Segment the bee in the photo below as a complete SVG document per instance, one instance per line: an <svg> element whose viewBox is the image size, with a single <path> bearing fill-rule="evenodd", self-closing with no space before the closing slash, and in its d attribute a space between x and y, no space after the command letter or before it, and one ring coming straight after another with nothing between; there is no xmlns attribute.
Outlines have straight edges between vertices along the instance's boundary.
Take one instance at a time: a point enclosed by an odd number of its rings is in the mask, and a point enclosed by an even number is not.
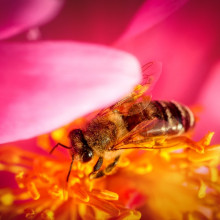
<svg viewBox="0 0 220 220"><path fill-rule="evenodd" d="M161 101L151 100L151 97L147 93L155 82L155 77L152 72L152 70L154 63L147 63L142 69L144 77L144 81L141 85L137 86L131 94L115 104L105 109L103 109L90 121L88 123L85 130L77 129L72 130L69 135L71 145L70 147L59 143L49 152L52 153L56 147L60 146L69 149L72 159L66 181L68 182L74 160L77 159L84 163L88 162L94 158L94 155L98 155L98 159L90 176L91 179L99 178L111 172L118 162L122 151L126 149L159 149L165 147L171 147L176 144L173 140L177 137L178 142L188 138L184 135L195 125L195 118L192 112L189 108L174 101ZM113 162L108 165L105 169L101 169L103 162L106 157L114 157ZM160 143L160 137L166 137L165 143ZM189 138L187 142L191 141Z"/></svg>

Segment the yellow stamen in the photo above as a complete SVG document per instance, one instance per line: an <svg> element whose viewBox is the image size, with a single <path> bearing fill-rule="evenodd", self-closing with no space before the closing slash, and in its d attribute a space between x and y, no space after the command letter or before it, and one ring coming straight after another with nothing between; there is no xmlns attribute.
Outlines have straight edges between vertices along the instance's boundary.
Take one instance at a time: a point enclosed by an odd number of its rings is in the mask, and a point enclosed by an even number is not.
<svg viewBox="0 0 220 220"><path fill-rule="evenodd" d="M125 212L118 217L117 220L137 220L141 218L141 213L137 211L127 211Z"/></svg>
<svg viewBox="0 0 220 220"><path fill-rule="evenodd" d="M93 190L92 193L94 193L98 198L108 200L118 200L119 197L118 194L107 190L97 191L99 190Z"/></svg>
<svg viewBox="0 0 220 220"><path fill-rule="evenodd" d="M54 212L50 210L44 210L41 214L41 216L42 220L53 220L54 218Z"/></svg>
<svg viewBox="0 0 220 220"><path fill-rule="evenodd" d="M64 196L63 189L61 189L57 186L59 185L54 185L50 191L49 189L49 192L52 196L54 198L59 198L60 200L64 200Z"/></svg>
<svg viewBox="0 0 220 220"><path fill-rule="evenodd" d="M117 166L122 167L127 167L130 163L130 162L127 158L123 158L119 161L119 165Z"/></svg>
<svg viewBox="0 0 220 220"><path fill-rule="evenodd" d="M38 146L39 146L45 150L49 152L49 151L51 148L49 137L46 133L45 135L42 135L38 137L37 142Z"/></svg>
<svg viewBox="0 0 220 220"><path fill-rule="evenodd" d="M17 195L15 195L16 200L26 200L30 199L30 197L29 193L25 192L23 193L21 193Z"/></svg>
<svg viewBox="0 0 220 220"><path fill-rule="evenodd" d="M171 160L170 159L170 154L168 152L162 151L161 150L160 156L166 160L167 161Z"/></svg>
<svg viewBox="0 0 220 220"><path fill-rule="evenodd" d="M34 218L36 215L37 213L32 209L28 208L24 210L25 215L26 219L30 219L30 220Z"/></svg>
<svg viewBox="0 0 220 220"><path fill-rule="evenodd" d="M10 193L7 193L5 194L0 197L1 201L2 204L6 206L9 206L13 204L14 200L14 195Z"/></svg>
<svg viewBox="0 0 220 220"><path fill-rule="evenodd" d="M24 180L25 176L24 171L20 171L22 172L18 172L18 173L15 177L16 180L19 187L20 188L24 188L25 187L24 184Z"/></svg>
<svg viewBox="0 0 220 220"><path fill-rule="evenodd" d="M27 185L27 189L30 194L30 195L34 200L38 200L40 197L40 195L34 182L28 182Z"/></svg>
<svg viewBox="0 0 220 220"><path fill-rule="evenodd" d="M79 183L81 182L79 178L75 177L76 178L72 178L71 181L71 185L73 185L77 183L81 184Z"/></svg>
<svg viewBox="0 0 220 220"><path fill-rule="evenodd" d="M99 199L100 198L96 198L92 196L90 199L90 205L100 210L101 211L102 211L109 214L111 216L118 216L120 212L120 210L113 204L107 201Z"/></svg>
<svg viewBox="0 0 220 220"><path fill-rule="evenodd" d="M192 150L188 150L188 157L191 161L199 163L200 162L212 160L216 158L219 158L220 156L220 145L214 145L212 146L207 146L205 150L205 153L204 154L200 154Z"/></svg>
<svg viewBox="0 0 220 220"><path fill-rule="evenodd" d="M140 207L146 198L145 204L149 212L149 218L166 219L187 219L192 220L205 219L202 211L197 208L205 204L209 205L208 209L212 211L214 217L217 216L217 209L215 205L218 200L220 191L219 182L218 166L220 158L220 145L209 146L214 132L210 132L198 142L193 141L188 137L179 137L169 138L165 137L149 139L143 146L147 151L132 150L123 152L121 159L115 170L114 175L109 175L103 178L91 180L87 177L92 170L97 158L90 162L83 164L76 160L73 165L71 174L67 184L66 179L71 159L59 153L46 156L40 155L19 149L15 148L0 148L0 170L17 173L16 180L21 190L12 190L0 191L0 198L3 205L0 209L0 212L5 212L8 214L12 208L15 214L24 214L27 219L33 219L37 218L46 220L75 218L86 219L105 219L132 220L141 218L140 212L133 210L125 206ZM67 136L70 128L65 127L55 131L50 134L39 137L38 142L47 152L58 142L65 144L65 139L63 143L63 136ZM135 98L139 98L138 94L145 92L145 88L140 86L136 88L137 94ZM104 161L103 168L108 165L108 161ZM126 192L134 192L135 197ZM156 215L152 217L151 215L155 210ZM206 170L199 168L206 167ZM141 138L137 136L137 141ZM157 147L162 149L153 149Z"/></svg>
<svg viewBox="0 0 220 220"><path fill-rule="evenodd" d="M75 185L71 187L71 190L73 190L74 196L75 196L81 200L85 202L89 202L90 198L88 194L85 190L85 189L82 188L80 184L76 183L77 184L73 184Z"/></svg>
<svg viewBox="0 0 220 220"><path fill-rule="evenodd" d="M207 132L209 133L205 135L199 142L201 144L205 146L211 145L210 144L210 143L214 134L214 132Z"/></svg>
<svg viewBox="0 0 220 220"><path fill-rule="evenodd" d="M146 163L144 164L143 164L139 166L138 165L135 169L135 172L138 174L143 175L152 171L153 167L152 164Z"/></svg>
<svg viewBox="0 0 220 220"><path fill-rule="evenodd" d="M59 142L59 140L61 140L64 136L65 138L66 130L67 129L61 128L56 130L52 132L51 131L51 136L55 141Z"/></svg>
<svg viewBox="0 0 220 220"><path fill-rule="evenodd" d="M207 187L203 181L200 181L200 187L198 192L198 196L200 199L205 197L206 195L206 191Z"/></svg>
<svg viewBox="0 0 220 220"><path fill-rule="evenodd" d="M219 178L218 173L218 169L216 167L212 167L210 168L211 178L212 183L213 182L217 182L218 180L218 176Z"/></svg>

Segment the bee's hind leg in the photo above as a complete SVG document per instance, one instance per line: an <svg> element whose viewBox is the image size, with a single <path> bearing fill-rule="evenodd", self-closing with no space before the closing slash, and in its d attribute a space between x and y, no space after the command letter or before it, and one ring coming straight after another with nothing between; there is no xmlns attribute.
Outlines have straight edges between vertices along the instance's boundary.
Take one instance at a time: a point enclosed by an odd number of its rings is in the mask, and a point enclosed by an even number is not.
<svg viewBox="0 0 220 220"><path fill-rule="evenodd" d="M120 155L116 157L115 157L114 161L107 166L104 170L100 170L98 172L98 170L94 172L91 173L90 176L91 179L99 178L104 176L105 174L110 173L117 164L119 160L120 156ZM99 160L98 160L95 166L96 166ZM102 167L100 165L100 168L99 169Z"/></svg>

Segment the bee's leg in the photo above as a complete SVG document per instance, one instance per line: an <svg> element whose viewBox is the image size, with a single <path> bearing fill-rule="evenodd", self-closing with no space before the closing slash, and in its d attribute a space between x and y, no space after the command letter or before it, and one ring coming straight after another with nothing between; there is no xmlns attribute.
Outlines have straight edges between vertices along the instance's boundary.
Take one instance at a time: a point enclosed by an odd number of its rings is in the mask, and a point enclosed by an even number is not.
<svg viewBox="0 0 220 220"><path fill-rule="evenodd" d="M72 147L69 147L64 145L60 143L57 143L51 150L49 153L52 154L55 149L59 146L60 146L67 149L72 149Z"/></svg>
<svg viewBox="0 0 220 220"><path fill-rule="evenodd" d="M120 158L120 154L119 156L115 157L114 161L107 166L104 171L106 172L104 173L108 173L112 171L113 169L117 164Z"/></svg>
<svg viewBox="0 0 220 220"><path fill-rule="evenodd" d="M89 175L91 179L95 178L93 177L96 176L98 170L99 171L103 163L103 157L99 157L99 158L94 167L93 166L93 170Z"/></svg>
<svg viewBox="0 0 220 220"><path fill-rule="evenodd" d="M95 165L93 169L93 172L98 172L96 171L100 170L101 167L103 163L103 157L99 157L99 158Z"/></svg>
<svg viewBox="0 0 220 220"><path fill-rule="evenodd" d="M103 170L98 171L92 178L92 179L99 178L112 171L113 169L117 164L119 160L120 156L120 155L116 157L115 157L114 161L111 163Z"/></svg>
<svg viewBox="0 0 220 220"><path fill-rule="evenodd" d="M70 166L66 180L67 183L69 181L69 177L71 172L74 159L74 157L72 155L72 160Z"/></svg>

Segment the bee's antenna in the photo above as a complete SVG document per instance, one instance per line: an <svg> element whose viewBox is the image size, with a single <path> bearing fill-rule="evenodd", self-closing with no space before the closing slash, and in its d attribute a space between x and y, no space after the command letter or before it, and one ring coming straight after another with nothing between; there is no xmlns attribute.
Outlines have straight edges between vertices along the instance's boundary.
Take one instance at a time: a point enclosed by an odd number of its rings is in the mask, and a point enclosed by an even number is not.
<svg viewBox="0 0 220 220"><path fill-rule="evenodd" d="M66 180L67 183L69 181L69 177L71 172L74 159L74 155L73 154L72 159L69 170Z"/></svg>
<svg viewBox="0 0 220 220"><path fill-rule="evenodd" d="M52 154L55 149L59 146L60 146L67 149L72 149L72 147L68 147L60 143L57 143L51 150L49 153Z"/></svg>

